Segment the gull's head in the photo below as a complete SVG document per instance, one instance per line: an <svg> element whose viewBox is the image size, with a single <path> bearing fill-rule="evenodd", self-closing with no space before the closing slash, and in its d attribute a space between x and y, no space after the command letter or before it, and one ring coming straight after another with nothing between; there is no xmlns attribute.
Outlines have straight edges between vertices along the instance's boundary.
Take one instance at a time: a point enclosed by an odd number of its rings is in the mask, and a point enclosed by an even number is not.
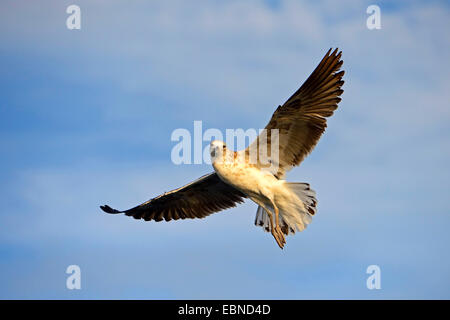
<svg viewBox="0 0 450 320"><path fill-rule="evenodd" d="M215 140L211 142L210 147L210 152L211 160L213 163L217 161L218 160L223 160L224 155L226 152L226 145L223 141Z"/></svg>

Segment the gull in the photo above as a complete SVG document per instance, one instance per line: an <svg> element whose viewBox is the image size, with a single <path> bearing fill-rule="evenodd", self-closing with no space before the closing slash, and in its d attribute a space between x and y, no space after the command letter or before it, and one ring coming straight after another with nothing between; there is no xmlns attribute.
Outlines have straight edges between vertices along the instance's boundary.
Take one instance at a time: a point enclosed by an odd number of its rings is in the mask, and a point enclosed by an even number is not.
<svg viewBox="0 0 450 320"><path fill-rule="evenodd" d="M255 225L262 227L264 231L271 233L278 245L282 250L286 242L285 236L304 230L317 212L317 201L315 192L308 183L286 182L285 177L286 173L295 166L299 165L313 149L324 132L327 125L326 118L332 116L341 99L344 71L340 71L343 61L341 60L342 52L330 49L300 88L282 105L278 106L267 125L253 143L242 151L229 150L224 142L215 140L210 143L210 154L214 171L184 186L158 196L128 210L120 211L105 205L100 207L104 212L112 214L123 213L136 219L166 221L190 218L203 218L213 213L235 206L248 198L258 205L255 221ZM263 157L263 149L271 149L264 151L268 154Z"/></svg>

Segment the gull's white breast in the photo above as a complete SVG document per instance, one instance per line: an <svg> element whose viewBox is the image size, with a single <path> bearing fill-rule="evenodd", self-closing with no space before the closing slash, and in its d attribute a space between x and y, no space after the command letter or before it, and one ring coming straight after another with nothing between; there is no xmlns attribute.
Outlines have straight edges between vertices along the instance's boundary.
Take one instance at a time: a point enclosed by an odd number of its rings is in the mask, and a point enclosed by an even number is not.
<svg viewBox="0 0 450 320"><path fill-rule="evenodd" d="M275 203L280 210L280 218L286 222L289 226L295 230L303 230L310 221L310 217L307 213L303 202L293 191L288 185L285 180L279 180L274 175L267 171L240 161L235 158L234 161L220 163L218 162L213 162L213 167L220 178L226 183L231 185L245 194L252 200L259 205L266 208L273 212L273 208L272 203Z"/></svg>

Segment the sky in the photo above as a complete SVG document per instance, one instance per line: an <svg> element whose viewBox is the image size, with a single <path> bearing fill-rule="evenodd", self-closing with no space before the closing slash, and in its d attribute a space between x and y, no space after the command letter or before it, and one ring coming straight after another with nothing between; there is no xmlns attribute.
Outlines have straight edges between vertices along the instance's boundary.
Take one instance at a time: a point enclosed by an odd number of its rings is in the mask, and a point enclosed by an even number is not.
<svg viewBox="0 0 450 320"><path fill-rule="evenodd" d="M450 299L450 200L450 164L449 52L450 7L446 1L243 1L133 1L115 0L43 1L5 0L0 3L0 280L0 299ZM286 176L289 181L310 182L319 200L317 215L305 231L288 237L285 249L280 250L271 236L253 225L257 206L250 202L203 219L155 223L104 214L98 207L104 203L124 210L212 171L208 164L175 165L171 160L171 132L182 127L192 132L195 120L202 121L204 129L263 128L278 105L283 103L303 82L331 46L343 50L344 90L339 108L329 120L327 130L310 156ZM69 30L66 26L67 6L74 4L81 8L81 30ZM68 265L79 265L81 272L81 290L68 290L66 284ZM381 9L381 29L368 30L366 7L376 3ZM366 283L369 265L380 266L381 289L368 290Z"/></svg>

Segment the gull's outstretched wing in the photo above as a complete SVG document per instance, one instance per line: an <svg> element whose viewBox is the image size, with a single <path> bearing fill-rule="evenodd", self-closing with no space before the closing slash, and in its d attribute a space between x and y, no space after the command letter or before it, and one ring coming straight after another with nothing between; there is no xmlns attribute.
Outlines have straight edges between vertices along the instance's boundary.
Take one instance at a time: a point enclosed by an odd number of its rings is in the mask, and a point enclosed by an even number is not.
<svg viewBox="0 0 450 320"><path fill-rule="evenodd" d="M341 56L342 52L338 53L338 49L331 53L331 48L316 68L303 84L283 105L278 107L266 127L266 134L259 136L245 151L247 157L251 150L257 150L263 146L268 149L262 154L270 153L272 141L271 129L278 129L278 140L279 146L277 160L270 158L272 164L271 168L272 173L281 179L287 171L299 164L314 148L326 128L326 118L332 115L341 99L344 71L339 71L343 63Z"/></svg>
<svg viewBox="0 0 450 320"><path fill-rule="evenodd" d="M210 173L182 187L163 194L133 208L123 211L116 210L106 205L99 207L104 211L111 214L124 213L128 216L132 216L136 219L143 219L147 221L151 220L158 221L166 220L166 221L189 218L203 218L211 214L231 207L235 207L237 203L242 203L246 195L233 187L225 183L218 177L216 173Z"/></svg>

